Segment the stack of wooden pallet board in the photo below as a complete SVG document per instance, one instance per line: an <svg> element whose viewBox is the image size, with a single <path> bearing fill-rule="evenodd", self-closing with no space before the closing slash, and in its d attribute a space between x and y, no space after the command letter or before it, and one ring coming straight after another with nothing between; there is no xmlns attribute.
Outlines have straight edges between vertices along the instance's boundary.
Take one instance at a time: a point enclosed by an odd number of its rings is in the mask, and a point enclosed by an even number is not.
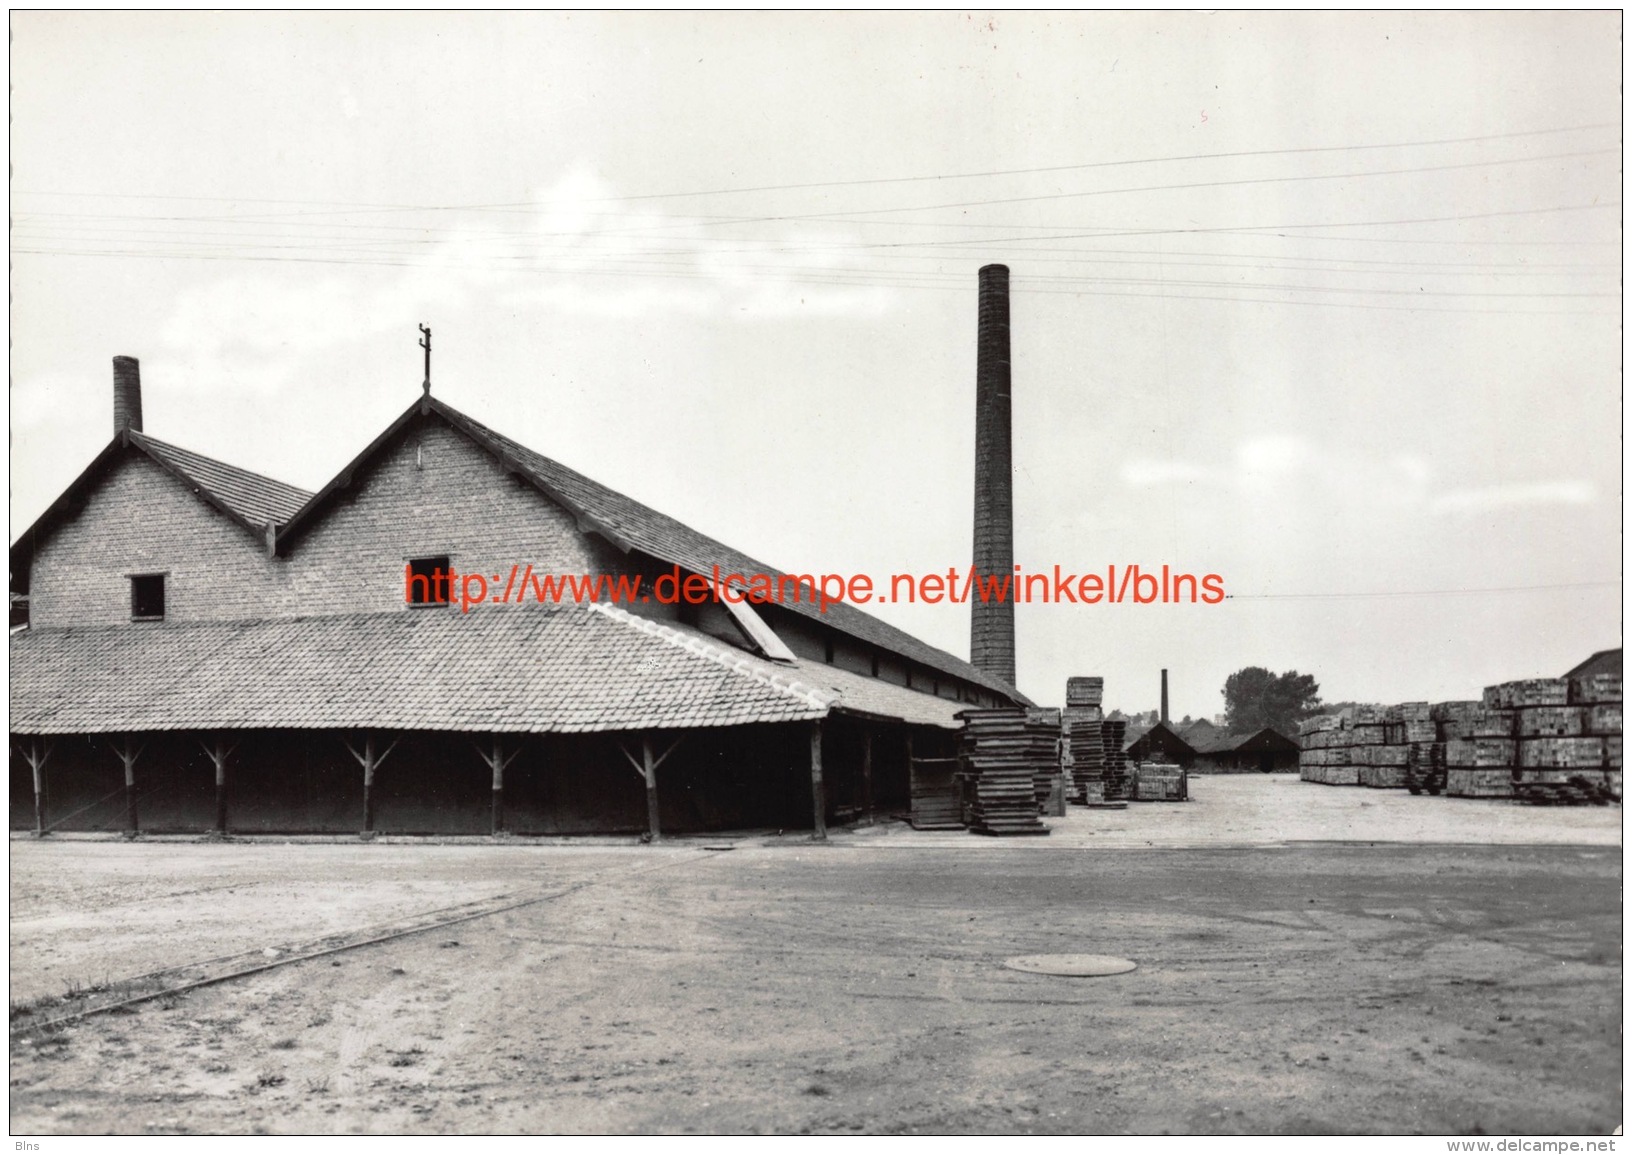
<svg viewBox="0 0 1632 1155"><path fill-rule="evenodd" d="M1140 762L1135 766L1131 776L1131 798L1135 801L1169 801L1178 802L1187 800L1187 775L1183 768L1175 764L1162 762Z"/></svg>
<svg viewBox="0 0 1632 1155"><path fill-rule="evenodd" d="M1033 707L1027 711L1026 729L1031 756L1035 759L1034 787L1039 813L1046 813L1049 800L1057 785L1061 769L1061 747L1062 712L1058 709Z"/></svg>
<svg viewBox="0 0 1632 1155"><path fill-rule="evenodd" d="M1519 800L1534 804L1604 804L1621 798L1621 678L1611 673L1571 679L1542 679L1492 686L1485 691L1486 703L1512 709L1516 757L1512 773L1512 792Z"/></svg>
<svg viewBox="0 0 1632 1155"><path fill-rule="evenodd" d="M909 766L911 807L909 821L916 830L951 830L964 828L961 812L961 793L956 773L958 762L956 758L927 758L911 757Z"/></svg>
<svg viewBox="0 0 1632 1155"><path fill-rule="evenodd" d="M961 770L973 793L970 828L972 832L993 835L1048 834L1048 827L1040 820L1034 780L1039 770L1036 737L1028 723L1028 711L1023 707L963 711L958 715L964 722L959 744Z"/></svg>
<svg viewBox="0 0 1632 1155"><path fill-rule="evenodd" d="M1125 802L1131 797L1130 777L1125 746L1126 720L1107 720L1102 723L1102 731L1104 755L1103 786L1103 798L1106 803Z"/></svg>
<svg viewBox="0 0 1632 1155"><path fill-rule="evenodd" d="M1101 803L1105 801L1103 793L1104 745L1102 730L1102 713L1103 677L1070 677L1067 682L1066 703L1062 716L1071 781L1070 801L1080 804Z"/></svg>

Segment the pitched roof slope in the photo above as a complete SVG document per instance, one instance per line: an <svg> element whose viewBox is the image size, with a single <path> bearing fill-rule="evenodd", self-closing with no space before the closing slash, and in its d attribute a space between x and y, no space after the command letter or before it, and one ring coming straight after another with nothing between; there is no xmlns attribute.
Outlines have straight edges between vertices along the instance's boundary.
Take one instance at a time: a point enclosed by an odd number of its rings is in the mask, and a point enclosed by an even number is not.
<svg viewBox="0 0 1632 1155"><path fill-rule="evenodd" d="M1616 648L1597 652L1565 674L1565 678L1581 677L1605 673L1622 674L1622 648Z"/></svg>
<svg viewBox="0 0 1632 1155"><path fill-rule="evenodd" d="M655 558L707 576L717 564L722 572L781 576L781 572L597 482L501 434L428 394L416 401L322 488L278 533L279 551L297 550L300 537L323 517L330 504L376 456L388 449L416 418L433 413L463 432L569 510L587 527L600 531L621 548L638 550ZM826 613L808 602L792 602L782 607L937 670L985 687L1029 705L1016 688L986 674L964 661L845 603L830 604Z"/></svg>
<svg viewBox="0 0 1632 1155"><path fill-rule="evenodd" d="M733 650L695 631L651 623L610 606L491 607L468 615L440 609L286 619L31 629L11 637L11 730L19 735L273 728L426 730L525 733L680 729L815 720L837 708L950 727L959 704L804 662L795 670Z"/></svg>
<svg viewBox="0 0 1632 1155"><path fill-rule="evenodd" d="M215 497L244 520L257 525L286 522L313 496L311 492L168 443L142 433L131 431L132 441Z"/></svg>
<svg viewBox="0 0 1632 1155"><path fill-rule="evenodd" d="M711 538L530 449L433 399L431 403L456 423L491 441L545 488L559 493L622 538L624 543L657 558L706 575L718 564L722 571L779 576L782 572ZM824 615L818 607L802 600L783 607L915 660L927 666L1011 696L1018 696L1016 688L988 675L967 662L922 641L846 603L831 604Z"/></svg>

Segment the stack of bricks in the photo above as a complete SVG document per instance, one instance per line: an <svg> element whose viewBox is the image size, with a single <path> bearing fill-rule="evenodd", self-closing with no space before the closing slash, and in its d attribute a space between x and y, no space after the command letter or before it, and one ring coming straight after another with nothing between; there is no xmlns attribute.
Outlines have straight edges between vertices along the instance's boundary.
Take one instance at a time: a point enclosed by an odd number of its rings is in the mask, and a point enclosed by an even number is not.
<svg viewBox="0 0 1632 1155"><path fill-rule="evenodd" d="M1384 706L1379 714L1382 729L1374 729L1375 723L1366 723L1355 730L1380 741L1356 742L1355 749L1350 749L1350 760L1356 768L1355 776L1361 786L1396 790L1405 784L1405 766L1412 750L1413 733L1416 741L1431 735L1427 701L1405 701L1396 706Z"/></svg>
<svg viewBox="0 0 1632 1155"><path fill-rule="evenodd" d="M1447 743L1471 738L1475 722L1486 710L1479 700L1460 700L1436 703L1429 709L1435 732L1433 741L1414 743L1408 764L1407 787L1413 793L1438 795L1446 792L1448 779Z"/></svg>
<svg viewBox="0 0 1632 1155"><path fill-rule="evenodd" d="M1071 801L1080 804L1101 803L1105 801L1103 791L1104 751L1102 728L1102 713L1103 677L1072 677L1067 680L1066 703L1062 718L1071 775Z"/></svg>
<svg viewBox="0 0 1632 1155"><path fill-rule="evenodd" d="M1480 798L1515 798L1535 804L1605 804L1622 798L1622 679L1617 673L1568 679L1531 679L1486 687L1481 700L1350 707L1338 713L1311 718L1300 724L1300 776L1306 781L1328 784L1407 788L1411 793Z"/></svg>
<svg viewBox="0 0 1632 1155"><path fill-rule="evenodd" d="M1412 795L1420 795L1424 793L1437 796L1445 791L1447 770L1445 759L1445 743L1438 741L1427 742L1413 742L1409 747L1405 778L1405 786Z"/></svg>
<svg viewBox="0 0 1632 1155"><path fill-rule="evenodd" d="M1379 767L1390 767L1395 756L1387 746L1384 718L1385 708L1379 705L1361 704L1344 711L1346 741L1350 776L1344 784L1354 785L1369 784L1377 780ZM1403 786L1403 769L1400 782Z"/></svg>
<svg viewBox="0 0 1632 1155"><path fill-rule="evenodd" d="M1358 774L1359 785L1376 788L1405 788L1412 743L1432 741L1436 736L1428 702L1412 702L1388 706L1382 712L1382 743L1368 748L1366 754L1368 761Z"/></svg>
<svg viewBox="0 0 1632 1155"><path fill-rule="evenodd" d="M1142 762L1137 764L1132 775L1131 800L1144 802L1149 801L1187 801L1187 776L1182 767L1171 763L1159 762Z"/></svg>
<svg viewBox="0 0 1632 1155"><path fill-rule="evenodd" d="M1512 773L1513 796L1533 804L1604 804L1621 798L1621 678L1612 674L1569 679L1540 679L1488 687L1485 702L1512 709L1517 757Z"/></svg>
<svg viewBox="0 0 1632 1155"><path fill-rule="evenodd" d="M1131 796L1131 785L1125 746L1126 720L1107 720L1102 723L1104 766L1102 778L1103 801L1108 802L1126 802Z"/></svg>
<svg viewBox="0 0 1632 1155"><path fill-rule="evenodd" d="M962 771L973 790L970 827L972 832L993 835L1048 834L1048 828L1040 820L1034 785L1037 762L1035 743L1025 707L966 710L958 715L965 722L959 740L959 758Z"/></svg>
<svg viewBox="0 0 1632 1155"><path fill-rule="evenodd" d="M1487 697L1481 703L1451 702L1438 704L1435 709L1439 716L1438 728L1445 747L1446 779L1444 794L1455 797L1506 798L1512 796L1512 771L1516 761L1513 709L1494 704L1487 689Z"/></svg>
<svg viewBox="0 0 1632 1155"><path fill-rule="evenodd" d="M1326 714L1304 720L1299 726L1300 748L1299 762L1300 776L1304 781L1335 785L1354 783L1355 779L1349 776L1348 752L1342 717L1338 714Z"/></svg>

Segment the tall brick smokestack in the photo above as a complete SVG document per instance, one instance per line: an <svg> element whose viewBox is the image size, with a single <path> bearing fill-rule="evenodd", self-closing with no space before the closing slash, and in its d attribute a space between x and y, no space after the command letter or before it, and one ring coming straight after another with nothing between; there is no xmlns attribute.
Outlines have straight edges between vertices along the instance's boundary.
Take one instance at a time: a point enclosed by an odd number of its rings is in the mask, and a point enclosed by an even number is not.
<svg viewBox="0 0 1632 1155"><path fill-rule="evenodd" d="M139 363L136 358L125 356L114 356L113 361L114 395L114 427L116 436L128 430L140 432L143 427Z"/></svg>
<svg viewBox="0 0 1632 1155"><path fill-rule="evenodd" d="M1168 691L1168 669L1162 668L1161 673L1160 722L1166 724L1169 720Z"/></svg>
<svg viewBox="0 0 1632 1155"><path fill-rule="evenodd" d="M1009 268L996 263L980 268L977 341L975 499L974 504L973 562L978 574L1012 578L1014 567L1013 533ZM971 663L977 668L1012 685L1016 679L1014 619L1012 598L982 602L976 593L971 600Z"/></svg>

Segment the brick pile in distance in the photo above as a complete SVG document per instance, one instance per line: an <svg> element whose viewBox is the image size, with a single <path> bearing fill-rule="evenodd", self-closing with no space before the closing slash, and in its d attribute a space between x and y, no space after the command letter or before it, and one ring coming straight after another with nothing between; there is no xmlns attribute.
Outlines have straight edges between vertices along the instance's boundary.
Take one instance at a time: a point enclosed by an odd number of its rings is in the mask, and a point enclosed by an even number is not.
<svg viewBox="0 0 1632 1155"><path fill-rule="evenodd" d="M1300 725L1300 776L1306 781L1332 785L1359 785L1457 797L1512 798L1535 804L1603 804L1622 799L1622 688L1620 675L1601 674L1571 679L1528 679L1486 687L1480 700L1349 707L1337 713L1310 718Z"/></svg>

